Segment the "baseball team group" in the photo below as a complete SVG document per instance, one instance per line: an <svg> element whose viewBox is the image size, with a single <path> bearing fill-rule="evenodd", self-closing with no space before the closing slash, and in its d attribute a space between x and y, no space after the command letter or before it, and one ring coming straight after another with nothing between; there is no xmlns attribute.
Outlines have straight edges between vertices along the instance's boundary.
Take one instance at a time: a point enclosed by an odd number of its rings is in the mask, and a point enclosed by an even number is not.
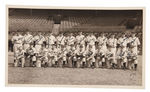
<svg viewBox="0 0 150 92"><path fill-rule="evenodd" d="M13 44L14 62L14 67L56 67L67 68L65 67L74 68L93 68L91 69L98 68L120 69L126 70L127 69L133 70L137 70L138 62L138 52L139 54L138 46L140 46L141 45L139 39L136 35L137 34L129 32L131 33L122 32L120 36L116 37L117 34L111 33L98 33L98 37L97 35L96 37L94 33L89 33L86 35L82 32L78 32L76 36L74 33L67 33L67 35L64 35L64 33L59 33L57 36L50 32L46 33L48 34L43 35L42 32L39 32L35 35L33 35L28 31L23 35L18 32L17 32L12 36L11 40Z"/></svg>

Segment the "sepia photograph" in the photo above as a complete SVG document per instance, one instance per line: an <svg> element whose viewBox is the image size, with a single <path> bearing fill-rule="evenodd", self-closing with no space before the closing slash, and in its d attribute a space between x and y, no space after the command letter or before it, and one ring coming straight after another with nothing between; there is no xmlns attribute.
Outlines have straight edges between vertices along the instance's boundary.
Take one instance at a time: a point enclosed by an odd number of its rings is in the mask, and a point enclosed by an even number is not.
<svg viewBox="0 0 150 92"><path fill-rule="evenodd" d="M46 7L28 7L6 6L7 16L7 28L6 32L7 38L6 43L8 47L6 51L7 55L6 60L6 84L14 86L39 86L37 85L46 86L57 86L80 87L105 87L109 88L113 87L134 88L143 88L145 80L144 79L145 68L144 53L144 18L145 8L84 8L61 7L56 8Z"/></svg>

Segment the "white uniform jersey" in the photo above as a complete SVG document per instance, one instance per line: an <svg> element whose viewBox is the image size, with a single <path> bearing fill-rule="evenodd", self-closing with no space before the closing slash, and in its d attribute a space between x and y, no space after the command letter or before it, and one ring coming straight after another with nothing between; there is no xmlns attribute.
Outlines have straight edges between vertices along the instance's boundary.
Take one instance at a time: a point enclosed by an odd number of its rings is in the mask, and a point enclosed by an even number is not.
<svg viewBox="0 0 150 92"><path fill-rule="evenodd" d="M76 40L77 44L85 45L85 36L83 35L78 35L77 37L76 35Z"/></svg>
<svg viewBox="0 0 150 92"><path fill-rule="evenodd" d="M89 45L90 45L94 46L96 41L96 37L93 35L91 36L87 36L86 40L88 44Z"/></svg>
<svg viewBox="0 0 150 92"><path fill-rule="evenodd" d="M40 55L43 57L41 58L44 62L48 62L48 49L44 48L42 49L41 50Z"/></svg>
<svg viewBox="0 0 150 92"><path fill-rule="evenodd" d="M35 47L31 47L33 48L29 48L28 47L27 52L29 55L33 55L37 52L36 51Z"/></svg>
<svg viewBox="0 0 150 92"><path fill-rule="evenodd" d="M41 36L38 35L34 37L35 44L38 45L42 45L45 40L44 36L40 35Z"/></svg>
<svg viewBox="0 0 150 92"><path fill-rule="evenodd" d="M21 35L17 36L13 36L12 38L12 41L14 45L13 49L14 53L17 51L19 47L22 47L23 41L23 36Z"/></svg>
<svg viewBox="0 0 150 92"><path fill-rule="evenodd" d="M33 40L33 36L29 34L27 35L25 35L24 38L24 44L30 44Z"/></svg>
<svg viewBox="0 0 150 92"><path fill-rule="evenodd" d="M117 58L122 60L122 62L127 62L127 54L128 54L127 50L121 49L120 53L117 53Z"/></svg>
<svg viewBox="0 0 150 92"><path fill-rule="evenodd" d="M24 52L26 51L23 50L19 51L21 50L17 50L14 54L15 59L25 58L24 57Z"/></svg>
<svg viewBox="0 0 150 92"><path fill-rule="evenodd" d="M112 57L108 57L108 59L112 59L112 63L117 63L116 60L116 49L117 43L117 39L113 38L109 38L111 39L108 39L107 43L109 47L108 46L107 55L112 54L113 56Z"/></svg>
<svg viewBox="0 0 150 92"><path fill-rule="evenodd" d="M117 40L117 44L119 44L119 48L118 49L117 54L119 54L123 51L126 51L128 42L128 38L126 37L121 37Z"/></svg>
<svg viewBox="0 0 150 92"><path fill-rule="evenodd" d="M85 55L86 53L86 52L85 48L79 48L79 50L78 48L76 52L77 54L78 55Z"/></svg>
<svg viewBox="0 0 150 92"><path fill-rule="evenodd" d="M120 37L117 41L118 44L122 47L127 47L128 39L127 37Z"/></svg>
<svg viewBox="0 0 150 92"><path fill-rule="evenodd" d="M91 62L95 62L95 60L96 50L92 49L91 50L87 50L86 53L87 61L90 60Z"/></svg>
<svg viewBox="0 0 150 92"><path fill-rule="evenodd" d="M106 46L107 40L107 38L105 37L98 37L97 40L99 46Z"/></svg>
<svg viewBox="0 0 150 92"><path fill-rule="evenodd" d="M22 38L25 38L21 35L17 35L19 36L13 36L12 38L12 42L15 44L22 44L24 39Z"/></svg>
<svg viewBox="0 0 150 92"><path fill-rule="evenodd" d="M98 47L99 51L101 51L104 55L106 53L107 49L106 42L107 44L107 38L105 37L98 37L97 41L98 43Z"/></svg>
<svg viewBox="0 0 150 92"><path fill-rule="evenodd" d="M63 61L66 61L67 49L65 47L62 51L61 49L59 53L60 53L58 56L58 60L59 58Z"/></svg>
<svg viewBox="0 0 150 92"><path fill-rule="evenodd" d="M134 37L130 37L128 40L128 41L132 46L137 47L139 44L140 46L140 42L138 38L136 37L132 38Z"/></svg>
<svg viewBox="0 0 150 92"><path fill-rule="evenodd" d="M65 45L66 39L66 37L64 36L58 36L57 39L57 44L61 45Z"/></svg>
<svg viewBox="0 0 150 92"><path fill-rule="evenodd" d="M24 36L24 42L23 40L24 44L23 47L25 51L30 47L30 43L34 42L33 41L33 36L29 34Z"/></svg>
<svg viewBox="0 0 150 92"><path fill-rule="evenodd" d="M73 45L75 41L76 40L74 36L68 36L67 38L66 36L67 45Z"/></svg>
<svg viewBox="0 0 150 92"><path fill-rule="evenodd" d="M109 38L107 41L108 46L111 48L116 48L117 44L117 39L115 38Z"/></svg>
<svg viewBox="0 0 150 92"><path fill-rule="evenodd" d="M132 38L134 37L130 37L128 41L129 43L132 47L128 48L131 49L134 54L135 52L137 56L138 54L138 48L137 48L139 44L140 46L140 42L138 38L136 37Z"/></svg>
<svg viewBox="0 0 150 92"><path fill-rule="evenodd" d="M56 40L55 36L51 35L52 36L47 36L46 39L46 43L51 45L52 43L53 45L56 41Z"/></svg>

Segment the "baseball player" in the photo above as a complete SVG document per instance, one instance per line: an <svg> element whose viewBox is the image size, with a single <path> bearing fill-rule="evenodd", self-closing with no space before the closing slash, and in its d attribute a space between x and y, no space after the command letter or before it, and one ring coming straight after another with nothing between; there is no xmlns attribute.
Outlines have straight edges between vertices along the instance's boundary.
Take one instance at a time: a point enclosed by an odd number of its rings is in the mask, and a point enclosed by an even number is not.
<svg viewBox="0 0 150 92"><path fill-rule="evenodd" d="M124 70L127 69L127 50L121 49L119 54L118 52L118 56L117 54L118 57L119 62L120 60L121 65Z"/></svg>
<svg viewBox="0 0 150 92"><path fill-rule="evenodd" d="M88 35L86 39L87 45L87 49L86 47L87 51L89 49L89 45L92 46L92 49L95 49L95 43L97 40L95 36L94 37L93 33L90 33L89 36Z"/></svg>
<svg viewBox="0 0 150 92"><path fill-rule="evenodd" d="M68 64L70 62L73 68L77 67L77 58L76 57L77 51L74 45L72 43L70 50L68 51L69 53L67 55L69 58Z"/></svg>
<svg viewBox="0 0 150 92"><path fill-rule="evenodd" d="M83 47L85 48L85 43L86 39L84 35L83 35L81 31L77 37L76 35L76 48L79 49L81 44L82 46Z"/></svg>
<svg viewBox="0 0 150 92"><path fill-rule="evenodd" d="M13 36L12 38L12 42L14 45L14 49L13 47L14 54L20 46L21 47L22 47L23 41L23 36L19 33L15 33L17 34Z"/></svg>
<svg viewBox="0 0 150 92"><path fill-rule="evenodd" d="M71 45L74 45L76 40L74 36L73 37L73 33L70 33L68 37L66 37L67 47L69 50L71 47Z"/></svg>
<svg viewBox="0 0 150 92"><path fill-rule="evenodd" d="M51 47L55 44L56 40L55 35L54 37L52 33L48 33L50 34L45 38L46 40L46 47L49 48L53 48Z"/></svg>
<svg viewBox="0 0 150 92"><path fill-rule="evenodd" d="M136 53L135 53L130 49L129 48L127 56L128 64L128 68L131 69L135 69L136 71L137 67L136 65L135 65L137 61L137 57Z"/></svg>
<svg viewBox="0 0 150 92"><path fill-rule="evenodd" d="M87 57L86 59L87 63L87 67L90 68L90 67L95 68L95 56L96 50L92 48L94 47L90 45L89 44L89 48L86 52L86 57Z"/></svg>
<svg viewBox="0 0 150 92"><path fill-rule="evenodd" d="M43 64L45 68L48 67L48 49L43 46L42 47L39 54L40 54L41 57L40 58L42 62L42 66Z"/></svg>
<svg viewBox="0 0 150 92"><path fill-rule="evenodd" d="M117 50L117 54L120 57L120 56L123 57L124 59L120 59L119 57L117 64L118 63L118 67L121 68L121 65L122 65L121 62L124 62L125 65L123 65L124 68L126 68L127 65L127 62L126 61L127 61L125 57L126 56L126 51L127 51L127 43L128 43L128 38L125 36L125 34L122 34L122 36L117 40L117 44L118 44L118 50ZM122 54L124 55L122 56ZM124 54L123 53L124 53ZM123 61L122 61L123 60Z"/></svg>
<svg viewBox="0 0 150 92"><path fill-rule="evenodd" d="M67 63L67 58L66 53L67 55L67 49L63 47L62 50L62 61L64 63L62 63L64 67Z"/></svg>
<svg viewBox="0 0 150 92"><path fill-rule="evenodd" d="M114 61L114 54L111 50L111 48L108 48L105 56L107 60L106 59L106 64L107 68L111 68L114 69L115 68Z"/></svg>
<svg viewBox="0 0 150 92"><path fill-rule="evenodd" d="M103 32L100 36L100 37L97 38L98 46L97 55L98 65L100 60L102 62L100 62L102 65L103 68L106 62L105 61L105 55L107 51L107 45L106 47L107 39L104 34Z"/></svg>
<svg viewBox="0 0 150 92"><path fill-rule="evenodd" d="M21 67L24 67L25 61L24 57L25 59L24 55L24 51L21 45L19 48L18 46L18 48L14 54L14 66L16 67L20 65L21 62Z"/></svg>
<svg viewBox="0 0 150 92"><path fill-rule="evenodd" d="M135 33L132 33L132 34L128 41L129 45L129 48L131 51L132 52L137 56L135 57L138 57L138 46L140 45L140 41L139 40L135 35ZM137 59L134 61L134 65L135 71L137 69L138 61L138 59Z"/></svg>
<svg viewBox="0 0 150 92"><path fill-rule="evenodd" d="M55 54L54 53L55 45L53 45L51 49L50 47L48 50L48 64L50 67L54 65L55 62L54 61Z"/></svg>
<svg viewBox="0 0 150 92"><path fill-rule="evenodd" d="M25 52L27 48L28 49L30 46L30 44L33 40L33 36L31 34L30 35L28 31L24 36L23 43L24 41L23 45Z"/></svg>
<svg viewBox="0 0 150 92"><path fill-rule="evenodd" d="M36 52L39 53L43 43L45 40L45 39L41 34L41 32L39 32L38 35L37 35L34 37L35 45Z"/></svg>
<svg viewBox="0 0 150 92"><path fill-rule="evenodd" d="M23 43L23 47L25 51L25 55L27 58L27 52L26 54L28 47L29 49L30 45L33 41L33 36L31 34L30 35L28 31L24 36Z"/></svg>
<svg viewBox="0 0 150 92"><path fill-rule="evenodd" d="M66 42L66 37L62 34L64 33L60 33L58 37L56 38L57 40L57 45L62 47L63 46L64 46Z"/></svg>
<svg viewBox="0 0 150 92"><path fill-rule="evenodd" d="M85 68L83 67L86 67L86 56L85 58L86 52L85 47L82 45L81 44L78 50L77 48L77 54L76 52L77 56L77 68L81 67Z"/></svg>
<svg viewBox="0 0 150 92"><path fill-rule="evenodd" d="M53 54L54 58L52 62L52 64L54 67L58 67L58 56L60 52L58 48L56 47L58 46L54 46Z"/></svg>
<svg viewBox="0 0 150 92"><path fill-rule="evenodd" d="M112 68L115 68L116 63L117 65L116 58L116 53L117 39L114 37L116 36L112 34L111 36L107 41L107 43L109 50L113 55L112 56L112 61L111 59L112 63L111 61L112 65Z"/></svg>
<svg viewBox="0 0 150 92"><path fill-rule="evenodd" d="M30 58L30 63L34 68L36 65L36 59L37 61L36 57L37 55L35 47L34 48L33 44L30 44L30 47L26 50L27 58Z"/></svg>

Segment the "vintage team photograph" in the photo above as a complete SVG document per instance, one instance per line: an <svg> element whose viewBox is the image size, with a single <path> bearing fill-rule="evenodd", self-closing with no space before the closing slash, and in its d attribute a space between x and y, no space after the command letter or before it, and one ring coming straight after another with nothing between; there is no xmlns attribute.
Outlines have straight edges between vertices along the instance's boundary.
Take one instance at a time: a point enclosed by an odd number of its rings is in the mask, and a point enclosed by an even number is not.
<svg viewBox="0 0 150 92"><path fill-rule="evenodd" d="M144 86L144 63L145 65L144 56L144 28L143 24L144 18L144 8L120 8L115 9L111 8L84 9L74 8L52 8L18 7L9 7L8 5L7 10L7 46L6 73L6 84L11 85L39 85L62 86L64 85L81 87L86 85L89 87L98 87L105 86L109 88L113 86L118 87L132 87L136 88Z"/></svg>

